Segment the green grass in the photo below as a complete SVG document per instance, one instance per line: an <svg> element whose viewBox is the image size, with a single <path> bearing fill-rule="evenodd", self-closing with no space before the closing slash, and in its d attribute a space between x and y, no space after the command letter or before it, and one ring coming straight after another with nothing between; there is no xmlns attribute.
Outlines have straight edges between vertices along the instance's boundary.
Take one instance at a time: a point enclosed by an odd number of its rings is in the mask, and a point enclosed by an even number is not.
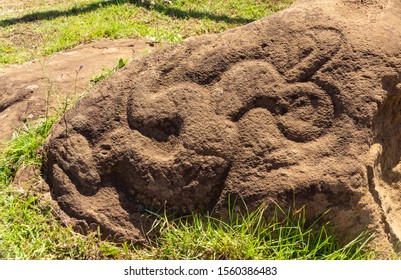
<svg viewBox="0 0 401 280"><path fill-rule="evenodd" d="M98 233L94 232L86 236L73 232L70 228L61 226L60 222L54 216L50 203L41 202L41 197L17 192L13 187L1 187L0 192L0 259L108 259L135 258L134 252L130 252L126 246L117 246L109 242L101 241L98 237Z"/></svg>
<svg viewBox="0 0 401 280"><path fill-rule="evenodd" d="M293 0L256 1L248 0L205 0L201 1L189 0L172 0L170 5L162 1L119 0L99 1L80 0L72 1L35 1L31 0L26 3L23 9L15 4L8 4L6 12L0 13L0 64L22 63L42 56L46 56L58 51L89 41L104 38L141 38L154 41L167 41L171 43L177 43L188 37L203 34L220 32L255 20L287 7Z"/></svg>
<svg viewBox="0 0 401 280"><path fill-rule="evenodd" d="M125 67L128 61L128 59L126 59L120 58L117 63L115 67L112 69L107 68L107 67L102 69L102 72L99 74L97 74L90 78L90 82L91 80L92 84L95 84L103 80L124 67Z"/></svg>
<svg viewBox="0 0 401 280"><path fill-rule="evenodd" d="M43 162L43 156L38 152L49 132L52 125L55 121L57 117L47 118L36 125L32 126L27 124L22 128L14 132L12 140L7 142L5 147L0 152L0 186L5 186L10 184L17 170L24 165L32 165L41 166Z"/></svg>
<svg viewBox="0 0 401 280"><path fill-rule="evenodd" d="M150 248L148 255L158 259L189 259L193 260L204 259L208 260L212 259L224 260L228 259L245 260L262 260L266 259L285 260L293 259L316 260L340 260L371 259L375 256L373 252L365 248L371 237L367 233L363 233L347 244L341 244L333 235L333 230L328 223L321 225L314 224L307 226L304 208L292 214L286 213L279 208L271 220L265 220L265 208L261 207L252 212L248 212L244 215L231 215L227 222L208 216L196 214L187 217L170 220L165 217L159 217L158 221L159 235Z"/></svg>

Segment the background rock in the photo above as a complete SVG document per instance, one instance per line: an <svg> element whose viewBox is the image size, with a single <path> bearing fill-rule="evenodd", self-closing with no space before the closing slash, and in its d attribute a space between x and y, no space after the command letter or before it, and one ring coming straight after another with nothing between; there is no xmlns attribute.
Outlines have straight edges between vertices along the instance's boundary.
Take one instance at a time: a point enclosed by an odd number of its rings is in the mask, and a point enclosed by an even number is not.
<svg viewBox="0 0 401 280"><path fill-rule="evenodd" d="M55 198L65 212L87 226L93 223L100 225L104 233L119 237L141 240L143 224L149 221L144 210L170 209L177 212L208 211L224 216L228 197L241 197L250 209L264 203L272 209L277 205L296 208L306 205L307 218L312 221L330 209L325 218L331 220L339 236L347 240L366 230L376 231L376 243L386 249L401 238L400 162L401 32L401 3L397 0L358 1L336 0L303 0L280 13L222 34L192 38L134 63L99 85L73 108L55 127L47 144L49 182Z"/></svg>
<svg viewBox="0 0 401 280"><path fill-rule="evenodd" d="M104 68L113 69L120 58L131 60L144 52L155 48L143 41L131 39L122 39L120 40L104 40L82 45L56 54L40 61L29 62L22 65L13 65L0 70L0 143L11 138L13 132L25 123L32 123L36 120L44 117L47 111L52 114L64 107L64 101L76 99L90 87L90 78L102 73Z"/></svg>

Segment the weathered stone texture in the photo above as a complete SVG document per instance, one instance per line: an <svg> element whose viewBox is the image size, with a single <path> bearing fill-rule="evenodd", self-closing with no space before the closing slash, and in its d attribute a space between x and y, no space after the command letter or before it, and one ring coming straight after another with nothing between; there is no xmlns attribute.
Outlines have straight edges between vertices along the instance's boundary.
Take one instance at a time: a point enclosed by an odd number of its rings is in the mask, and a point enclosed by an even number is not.
<svg viewBox="0 0 401 280"><path fill-rule="evenodd" d="M359 1L333 0L299 1L285 11L221 34L192 38L134 63L98 86L65 115L65 119L57 124L47 144L49 180L54 196L67 214L86 223L99 223L105 233L116 234L126 238L140 239L144 209L159 209L165 207L184 213L192 211L214 211L223 215L228 195L242 197L250 208L265 202L268 206L306 206L308 218L312 220L330 209L326 217L335 225L341 237L350 238L367 229L376 231L380 244L386 247L401 238L401 168L399 163L401 155L401 2L396 0Z"/></svg>

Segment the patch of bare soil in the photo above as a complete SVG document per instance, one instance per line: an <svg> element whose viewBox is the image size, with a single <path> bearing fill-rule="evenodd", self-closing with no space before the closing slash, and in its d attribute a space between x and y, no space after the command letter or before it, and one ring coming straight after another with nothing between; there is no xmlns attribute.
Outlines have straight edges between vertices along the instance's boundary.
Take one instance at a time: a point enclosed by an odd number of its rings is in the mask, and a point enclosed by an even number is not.
<svg viewBox="0 0 401 280"><path fill-rule="evenodd" d="M29 62L23 65L13 65L0 70L0 142L9 139L15 129L20 128L24 122L32 122L39 118L44 117L47 109L52 113L61 108L66 100L76 98L88 89L90 85L90 78L101 73L104 68L113 69L120 58L132 60L159 47L141 40L131 39L122 40L104 40L78 46L39 61Z"/></svg>

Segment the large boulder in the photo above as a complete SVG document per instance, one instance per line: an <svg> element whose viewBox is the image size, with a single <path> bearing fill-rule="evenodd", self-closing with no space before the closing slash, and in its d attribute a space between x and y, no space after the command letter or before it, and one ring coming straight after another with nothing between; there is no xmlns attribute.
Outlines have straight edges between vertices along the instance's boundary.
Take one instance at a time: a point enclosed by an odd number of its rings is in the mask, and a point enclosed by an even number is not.
<svg viewBox="0 0 401 280"><path fill-rule="evenodd" d="M159 210L165 207L179 213L202 212L224 213L228 197L240 197L251 208L264 203L268 206L295 207L306 206L307 219L313 220L329 210L325 218L330 219L341 237L349 239L366 230L376 231L377 243L387 248L401 239L401 72L401 2L397 0L304 0L277 14L221 34L192 38L130 64L127 68L97 86L56 124L46 146L48 178L54 196L65 213L79 221L83 227L98 223L104 233L137 240L141 240L143 224L147 222L146 210Z"/></svg>

